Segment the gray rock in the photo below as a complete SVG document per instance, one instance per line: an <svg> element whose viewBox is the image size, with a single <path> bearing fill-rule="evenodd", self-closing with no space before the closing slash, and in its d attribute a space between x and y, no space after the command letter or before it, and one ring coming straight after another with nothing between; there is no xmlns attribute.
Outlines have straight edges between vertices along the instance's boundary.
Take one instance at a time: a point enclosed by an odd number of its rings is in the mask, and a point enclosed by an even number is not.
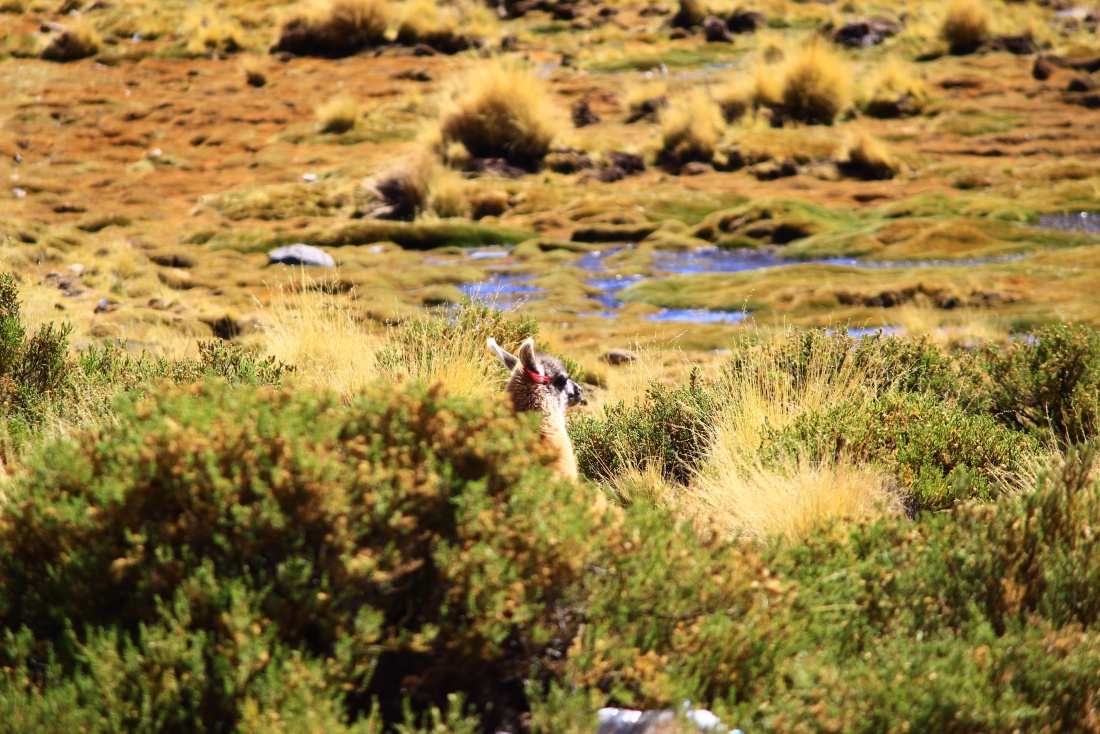
<svg viewBox="0 0 1100 734"><path fill-rule="evenodd" d="M282 247L268 253L269 264L304 265L322 267L335 267L335 262L333 258L319 248L301 243L298 243Z"/></svg>
<svg viewBox="0 0 1100 734"><path fill-rule="evenodd" d="M638 355L630 351L623 349L612 349L602 354L601 359L612 365L621 365L630 363L638 360Z"/></svg>

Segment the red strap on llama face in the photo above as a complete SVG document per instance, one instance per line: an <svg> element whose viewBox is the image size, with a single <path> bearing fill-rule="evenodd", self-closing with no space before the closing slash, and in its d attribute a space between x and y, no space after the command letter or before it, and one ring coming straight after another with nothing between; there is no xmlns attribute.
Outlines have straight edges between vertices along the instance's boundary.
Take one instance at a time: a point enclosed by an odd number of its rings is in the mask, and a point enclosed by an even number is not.
<svg viewBox="0 0 1100 734"><path fill-rule="evenodd" d="M551 378L536 373L524 367L524 372L528 378L537 383L542 384L548 384L552 382Z"/></svg>

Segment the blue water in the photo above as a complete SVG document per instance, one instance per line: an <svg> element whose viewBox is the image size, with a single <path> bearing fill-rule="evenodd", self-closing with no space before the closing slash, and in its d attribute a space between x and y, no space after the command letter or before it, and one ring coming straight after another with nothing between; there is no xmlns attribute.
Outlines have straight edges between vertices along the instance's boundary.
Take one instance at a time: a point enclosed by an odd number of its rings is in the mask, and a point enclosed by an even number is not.
<svg viewBox="0 0 1100 734"><path fill-rule="evenodd" d="M688 250L653 252L650 264L657 277L686 274L739 272L807 263L814 263L876 269L911 267L966 267L1022 259L1024 254L982 259L871 262L850 258L834 258L807 260L792 260L779 257L776 250L724 250L714 246ZM647 279L644 275L608 274L612 267L606 263L616 254L635 246L629 246L591 251L572 262L571 266L595 274L585 282L600 292L591 298L604 306L603 310L582 313L578 315L615 318L621 305L619 294L624 288ZM460 285L460 289L468 297L507 308L523 297L537 297L545 290L529 284L533 276L498 272L484 282ZM647 317L652 320L726 324L737 323L748 316L749 312L728 312L703 309L666 309ZM498 259L508 256L509 250L496 247L471 250L470 259ZM856 337L873 333L879 329L849 329L849 333ZM888 328L883 330L887 334L900 333L897 329Z"/></svg>

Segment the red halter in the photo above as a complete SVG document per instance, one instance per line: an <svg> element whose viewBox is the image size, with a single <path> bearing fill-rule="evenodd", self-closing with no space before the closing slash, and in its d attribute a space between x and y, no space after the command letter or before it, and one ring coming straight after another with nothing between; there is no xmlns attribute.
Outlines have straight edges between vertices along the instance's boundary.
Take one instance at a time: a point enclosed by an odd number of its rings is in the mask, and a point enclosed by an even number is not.
<svg viewBox="0 0 1100 734"><path fill-rule="evenodd" d="M524 372L528 378L537 383L542 384L548 384L552 381L549 377L535 373L524 367Z"/></svg>

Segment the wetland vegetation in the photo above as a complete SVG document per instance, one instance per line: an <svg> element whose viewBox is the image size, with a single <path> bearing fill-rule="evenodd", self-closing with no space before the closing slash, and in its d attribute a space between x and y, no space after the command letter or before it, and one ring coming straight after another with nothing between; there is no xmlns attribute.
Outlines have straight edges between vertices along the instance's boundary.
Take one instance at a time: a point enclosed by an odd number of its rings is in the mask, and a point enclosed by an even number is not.
<svg viewBox="0 0 1100 734"><path fill-rule="evenodd" d="M678 709L688 700L744 731L1100 731L1100 471L1095 454L1100 428L1100 147L1100 11L1087 3L985 0L924 3L689 0L209 0L7 0L0 3L0 176L0 732L596 732L601 706ZM515 415L502 393L507 376L485 345L490 336L511 350L528 338L561 361L589 398L568 418L581 481L562 481L530 415ZM267 253L296 243L321 249L336 267L272 263Z"/></svg>

